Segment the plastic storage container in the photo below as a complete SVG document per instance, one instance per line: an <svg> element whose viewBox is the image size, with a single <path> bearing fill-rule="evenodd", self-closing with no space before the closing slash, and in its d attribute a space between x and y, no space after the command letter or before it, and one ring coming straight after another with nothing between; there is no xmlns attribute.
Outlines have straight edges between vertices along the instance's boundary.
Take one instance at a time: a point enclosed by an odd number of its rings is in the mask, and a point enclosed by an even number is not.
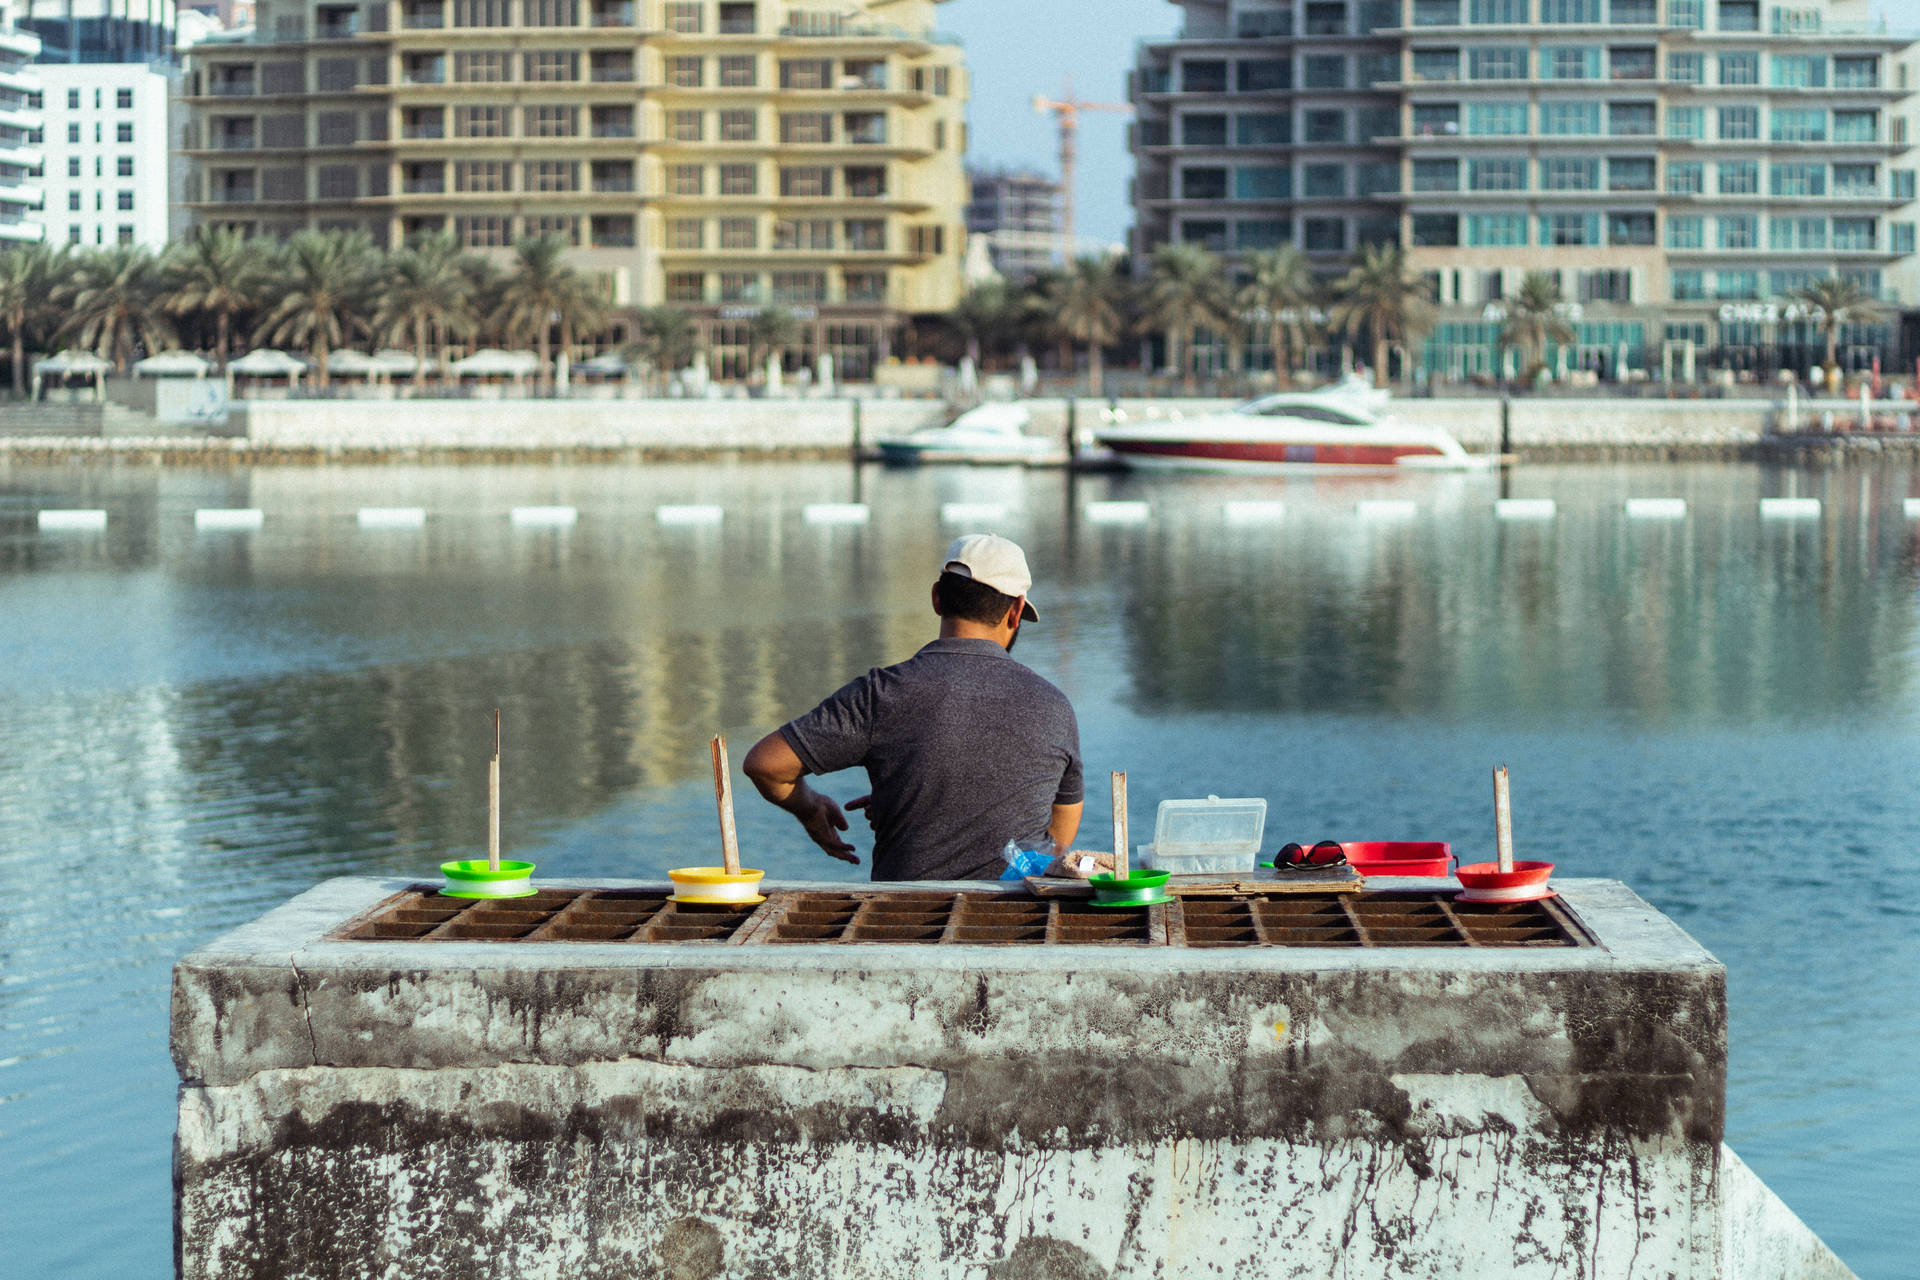
<svg viewBox="0 0 1920 1280"><path fill-rule="evenodd" d="M1136 849L1137 858L1147 867L1176 874L1252 872L1263 837L1267 803L1264 798L1224 799L1212 795L1204 799L1178 799L1162 801L1158 808L1154 842Z"/></svg>
<svg viewBox="0 0 1920 1280"><path fill-rule="evenodd" d="M1443 842L1385 841L1343 843L1349 864L1364 876L1395 876L1446 877L1451 873L1451 845Z"/></svg>

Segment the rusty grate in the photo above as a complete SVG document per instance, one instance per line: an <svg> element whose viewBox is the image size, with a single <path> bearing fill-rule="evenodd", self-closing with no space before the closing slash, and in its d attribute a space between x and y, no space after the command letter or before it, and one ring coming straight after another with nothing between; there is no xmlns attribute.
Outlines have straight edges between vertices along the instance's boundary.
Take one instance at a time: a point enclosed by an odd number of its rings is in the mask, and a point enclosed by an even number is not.
<svg viewBox="0 0 1920 1280"><path fill-rule="evenodd" d="M1453 902L1451 892L1253 894L1178 898L1170 904L1114 911L1096 910L1083 900L1010 894L865 890L830 891L774 890L757 906L708 906L670 902L667 890L544 890L529 898L506 900L454 900L422 884L394 896L333 934L343 940L777 944L1150 945L1203 948L1569 947L1594 945L1594 939L1558 899L1498 905Z"/></svg>

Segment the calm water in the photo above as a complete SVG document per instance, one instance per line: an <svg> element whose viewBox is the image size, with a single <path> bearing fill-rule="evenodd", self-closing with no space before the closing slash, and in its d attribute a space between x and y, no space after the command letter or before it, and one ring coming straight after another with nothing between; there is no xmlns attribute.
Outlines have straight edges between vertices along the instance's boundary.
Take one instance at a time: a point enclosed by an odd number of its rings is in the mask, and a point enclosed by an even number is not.
<svg viewBox="0 0 1920 1280"><path fill-rule="evenodd" d="M1510 492L1559 500L1555 522L1495 522L1493 478L1291 481L1084 479L987 471L857 475L845 466L248 470L0 469L0 993L0 1232L12 1276L167 1276L174 1076L167 1054L166 978L177 956L325 876L423 872L482 838L487 709L505 708L506 841L553 875L655 875L714 844L705 740L718 727L741 745L867 666L904 658L932 633L925 592L946 539L942 501L1008 503L1003 529L1029 547L1043 622L1024 635L1018 655L1065 688L1079 710L1090 776L1127 768L1140 823L1160 798L1212 794L1268 796L1270 838L1450 838L1469 858L1489 852L1488 767L1511 764L1520 847L1571 874L1619 876L1680 921L1729 965L1734 1032L1729 1141L1868 1280L1910 1275L1920 1148L1912 1095L1920 1053L1920 905L1920 805L1911 782L1920 736L1917 528L1901 511L1920 478L1904 465L1798 473L1739 466L1526 468ZM792 821L745 797L742 842L774 875L857 876L804 845ZM1095 526L1069 513L1105 496L1150 499L1148 526ZM195 533L192 509L231 504L268 512L259 533ZM105 534L39 534L36 509L105 506ZM424 531L360 531L360 505L423 505L434 514ZM867 528L810 527L803 504L860 498L873 506ZM1277 497L1288 505L1279 524L1236 528L1221 519L1224 500ZM719 502L721 528L658 527L656 503ZM578 505L572 531L511 529L510 507ZM1686 522L1626 521L1626 496L1685 496ZM1821 496L1822 519L1761 522L1759 497ZM1355 502L1390 495L1419 503L1410 520L1361 520ZM1087 831L1109 822L1091 787ZM828 789L850 797L864 780L843 774Z"/></svg>

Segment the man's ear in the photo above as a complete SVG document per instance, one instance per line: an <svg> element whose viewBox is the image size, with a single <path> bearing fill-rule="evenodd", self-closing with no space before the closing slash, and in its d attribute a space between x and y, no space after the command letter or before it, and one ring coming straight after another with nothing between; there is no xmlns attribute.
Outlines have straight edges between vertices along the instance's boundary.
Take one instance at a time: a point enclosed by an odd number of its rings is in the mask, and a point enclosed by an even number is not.
<svg viewBox="0 0 1920 1280"><path fill-rule="evenodd" d="M1024 597L1017 597L1014 601L1003 621L1003 626L1012 629L1017 629L1021 623L1025 602Z"/></svg>
<svg viewBox="0 0 1920 1280"><path fill-rule="evenodd" d="M942 608L938 583L937 582L930 588L930 596L931 606L936 616L944 616Z"/></svg>

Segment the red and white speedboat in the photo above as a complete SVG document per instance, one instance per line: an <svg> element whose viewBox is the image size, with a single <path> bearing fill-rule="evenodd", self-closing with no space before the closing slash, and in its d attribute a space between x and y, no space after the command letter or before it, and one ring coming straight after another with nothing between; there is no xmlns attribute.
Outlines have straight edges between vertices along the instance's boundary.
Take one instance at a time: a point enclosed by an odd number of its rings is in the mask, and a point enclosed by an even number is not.
<svg viewBox="0 0 1920 1280"><path fill-rule="evenodd" d="M1230 410L1181 418L1110 423L1095 432L1096 440L1132 468L1255 471L1371 471L1411 469L1472 470L1491 466L1492 458L1469 454L1446 431L1398 421L1385 413L1390 394L1353 379L1318 391L1273 394L1252 400Z"/></svg>

